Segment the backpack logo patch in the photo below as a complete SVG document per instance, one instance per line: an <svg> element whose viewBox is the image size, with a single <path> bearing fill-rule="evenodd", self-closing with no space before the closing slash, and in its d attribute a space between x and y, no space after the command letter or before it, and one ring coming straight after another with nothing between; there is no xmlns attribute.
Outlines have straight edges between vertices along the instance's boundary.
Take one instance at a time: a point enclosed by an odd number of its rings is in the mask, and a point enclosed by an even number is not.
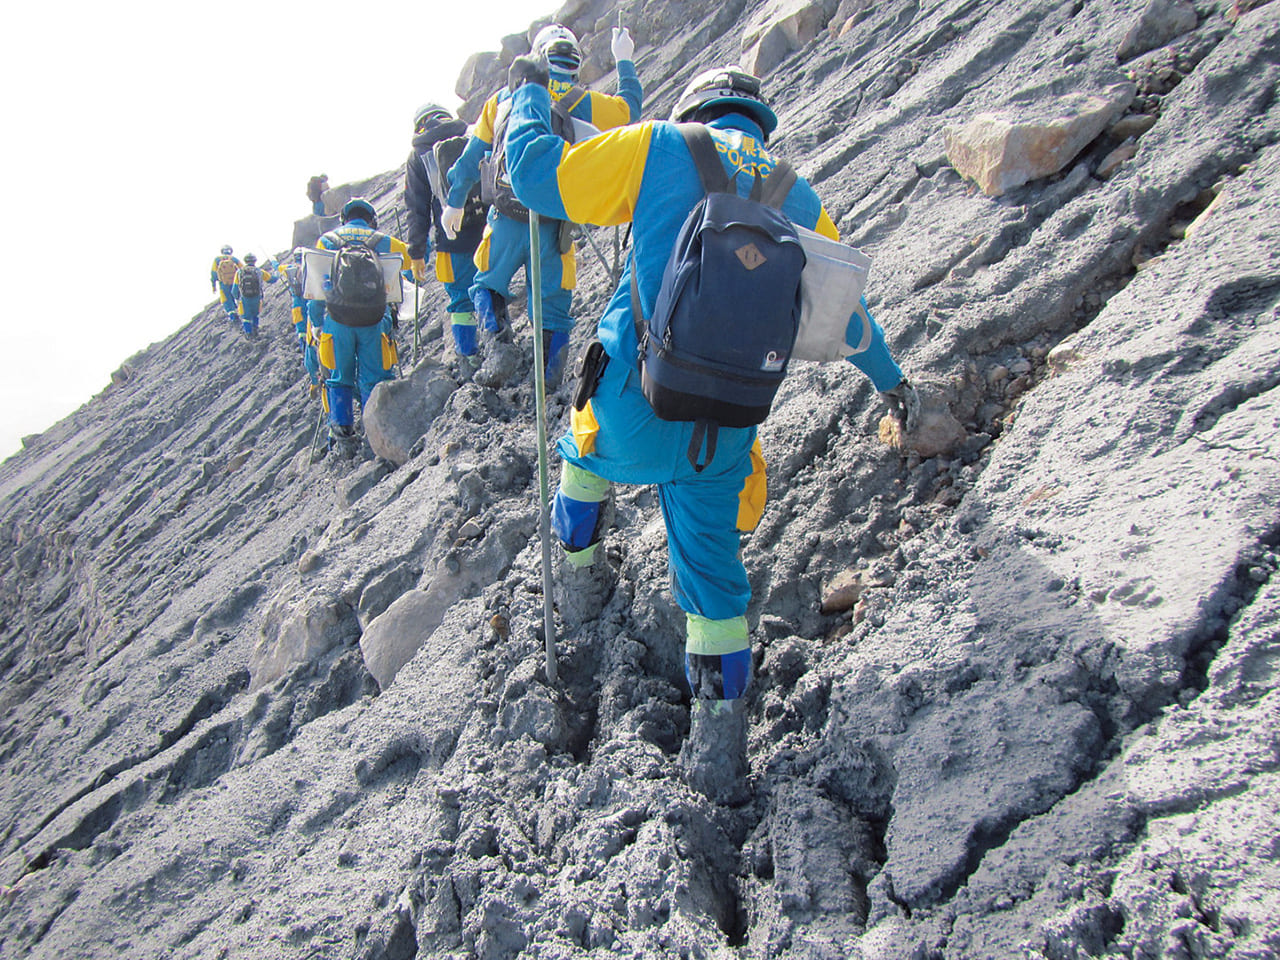
<svg viewBox="0 0 1280 960"><path fill-rule="evenodd" d="M777 372L783 369L788 358L788 354L780 354L775 351L769 351L765 357L761 369L765 371Z"/></svg>
<svg viewBox="0 0 1280 960"><path fill-rule="evenodd" d="M738 259L748 271L754 270L767 262L767 258L753 242L740 247L733 251Z"/></svg>

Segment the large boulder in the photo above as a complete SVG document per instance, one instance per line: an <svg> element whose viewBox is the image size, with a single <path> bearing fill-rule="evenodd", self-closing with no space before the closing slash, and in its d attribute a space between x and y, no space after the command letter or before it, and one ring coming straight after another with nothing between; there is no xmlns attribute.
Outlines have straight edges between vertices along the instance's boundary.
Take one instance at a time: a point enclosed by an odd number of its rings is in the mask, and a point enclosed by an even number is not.
<svg viewBox="0 0 1280 960"><path fill-rule="evenodd" d="M504 70L500 54L492 51L473 53L465 62L455 85L455 93L461 99L468 101L482 92L486 96L499 86Z"/></svg>
<svg viewBox="0 0 1280 960"><path fill-rule="evenodd" d="M325 596L313 595L301 598L281 593L274 601L264 616L259 639L249 658L250 689L258 689L277 680L299 665L316 662L331 650L355 639L359 629L350 607Z"/></svg>
<svg viewBox="0 0 1280 960"><path fill-rule="evenodd" d="M814 39L822 30L828 19L822 3L815 0L773 0L761 9L749 23L743 34L741 46L742 51L741 66L757 76L763 76L779 64L788 56Z"/></svg>
<svg viewBox="0 0 1280 960"><path fill-rule="evenodd" d="M1136 94L1136 87L1130 83L1118 83L1097 94L1075 94L1010 108L1000 112L979 114L967 123L944 127L943 136L948 161L962 176L973 179L988 196L998 196L1011 189L1062 170L1117 117L1126 110Z"/></svg>
<svg viewBox="0 0 1280 960"><path fill-rule="evenodd" d="M449 397L457 388L457 384L437 361L427 360L416 366L407 378L382 382L375 386L362 416L365 432L375 455L401 466L410 459L410 450L444 408Z"/></svg>
<svg viewBox="0 0 1280 960"><path fill-rule="evenodd" d="M1150 0L1117 47L1117 60L1123 62L1167 44L1179 36L1195 28L1198 22L1197 14L1192 4L1183 0Z"/></svg>

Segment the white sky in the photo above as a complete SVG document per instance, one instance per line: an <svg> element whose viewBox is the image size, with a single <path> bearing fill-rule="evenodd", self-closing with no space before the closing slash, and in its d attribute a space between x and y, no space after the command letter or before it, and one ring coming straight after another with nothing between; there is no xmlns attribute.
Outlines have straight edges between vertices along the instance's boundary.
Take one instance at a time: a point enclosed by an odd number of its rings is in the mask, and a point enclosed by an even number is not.
<svg viewBox="0 0 1280 960"><path fill-rule="evenodd" d="M175 332L211 301L207 271L222 244L264 256L290 246L293 221L309 212L305 181L323 171L334 186L394 169L408 154L413 111L425 100L456 110L455 82L466 59L476 51L499 49L501 39L555 13L561 0L485 0L481 4L422 0L302 0L194 4L175 0L66 0L10 4L5 14L5 54L0 59L0 173L5 191L3 205L0 354L8 373L0 379L0 459L20 449L20 437L47 429L102 390L124 359Z"/></svg>

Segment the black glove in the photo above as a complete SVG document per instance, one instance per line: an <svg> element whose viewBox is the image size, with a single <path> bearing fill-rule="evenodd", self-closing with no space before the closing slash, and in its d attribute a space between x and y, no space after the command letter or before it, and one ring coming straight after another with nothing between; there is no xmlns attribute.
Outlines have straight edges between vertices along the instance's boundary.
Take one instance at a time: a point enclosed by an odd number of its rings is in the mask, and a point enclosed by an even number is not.
<svg viewBox="0 0 1280 960"><path fill-rule="evenodd" d="M889 408L891 416L897 420L902 430L908 434L914 432L919 427L920 409L920 401L916 391L906 377L892 389L881 394Z"/></svg>
<svg viewBox="0 0 1280 960"><path fill-rule="evenodd" d="M543 87L548 86L549 76L547 65L542 59L526 55L515 58L509 69L508 76L508 89L513 92L527 83L533 83Z"/></svg>

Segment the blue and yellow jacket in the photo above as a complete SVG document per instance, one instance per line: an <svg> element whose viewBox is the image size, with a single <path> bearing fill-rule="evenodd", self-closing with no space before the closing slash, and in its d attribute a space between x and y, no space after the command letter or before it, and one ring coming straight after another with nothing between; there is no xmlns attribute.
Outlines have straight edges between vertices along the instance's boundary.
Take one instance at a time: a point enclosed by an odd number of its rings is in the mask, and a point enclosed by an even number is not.
<svg viewBox="0 0 1280 960"><path fill-rule="evenodd" d="M651 121L614 130L571 147L551 131L551 101L546 89L528 83L515 92L507 134L508 165L517 195L532 209L547 217L603 226L632 222L632 253L599 325L599 335L610 357L636 366L637 344L630 303L630 274L636 270L641 306L647 317L654 309L665 266L685 217L704 195L694 161L675 123ZM707 125L741 197L749 194L756 170L764 177L776 163L764 146L762 131L754 121L741 114L725 114ZM902 380L902 372L888 352L882 329L869 316L855 313L849 321L861 340L864 323L872 326L871 346L849 359L871 378L878 390L889 390ZM839 233L809 183L798 177L782 207L793 222L836 240Z"/></svg>
<svg viewBox="0 0 1280 960"><path fill-rule="evenodd" d="M363 242L377 231L371 228L362 219L352 219L347 223L322 235L317 242L317 248L327 250L336 250L345 242ZM375 252L380 254L395 253L401 256L403 274L408 278L412 277L412 266L406 245L401 240L382 232L382 238L374 247Z"/></svg>
<svg viewBox="0 0 1280 960"><path fill-rule="evenodd" d="M362 242L376 232L361 219L353 219L347 223L321 236L317 242L318 249L337 250L345 242ZM411 262L406 245L400 240L383 232L382 238L374 249L378 254L397 253L401 256L403 270L411 270Z"/></svg>
<svg viewBox="0 0 1280 960"><path fill-rule="evenodd" d="M257 270L260 275L261 285L275 282L275 276L273 271L265 267L260 267L255 264L251 267L247 264L241 266L237 271L233 287L233 291L237 298L241 296L242 277L245 271L249 269Z"/></svg>
<svg viewBox="0 0 1280 960"><path fill-rule="evenodd" d="M218 267L221 262L228 259L234 264L237 274L241 266L241 261L232 255L222 254L218 254L212 261L210 273L211 284L215 285L220 282L218 275Z"/></svg>
<svg viewBox="0 0 1280 960"><path fill-rule="evenodd" d="M643 92L633 61L623 60L617 63L619 93L615 96L587 90L586 96L570 107L569 116L590 123L602 131L638 122L641 114ZM479 178L479 165L484 156L491 151L500 108L513 95L504 88L492 95L485 103L472 131L471 139L466 148L449 172L449 206L461 207L469 191ZM575 86L572 81L553 71L549 84L549 97L557 102Z"/></svg>

